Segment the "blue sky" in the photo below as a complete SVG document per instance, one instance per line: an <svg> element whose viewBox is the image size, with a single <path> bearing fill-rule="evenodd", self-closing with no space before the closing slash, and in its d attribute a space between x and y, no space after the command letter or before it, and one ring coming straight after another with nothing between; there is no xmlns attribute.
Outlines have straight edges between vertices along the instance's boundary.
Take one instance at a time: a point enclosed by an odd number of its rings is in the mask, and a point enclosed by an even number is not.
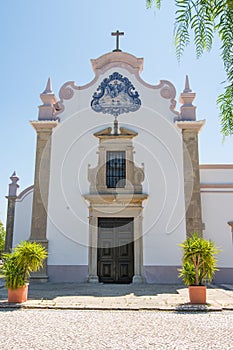
<svg viewBox="0 0 233 350"><path fill-rule="evenodd" d="M38 112L37 106L41 103L39 96L45 87L48 77L52 79L53 90L57 96L60 88L66 81L74 80L78 86L88 83L93 77L90 60L114 49L115 40L110 33L118 29L125 32L125 36L120 40L121 49L138 57L144 57L144 70L141 78L152 84L157 84L161 78L171 81L177 89L177 109L179 109L179 94L184 87L185 75L189 75L191 87L197 94L194 102L197 107L197 119L206 119L206 124L200 136L199 150L200 154L200 163L233 163L233 141L231 137L223 143L218 119L218 110L216 106L216 99L222 88L221 83L225 78L222 62L220 58L218 39L214 45L212 51L203 55L202 59L196 60L193 46L188 47L179 64L176 59L173 35L173 26L175 9L173 0L163 0L161 11L146 10L145 0L101 0L97 1L65 0L7 0L1 4L0 21L1 53L0 61L1 83L0 81L1 103L0 117L1 121L1 136L0 140L1 158L0 185L0 219L5 223L6 203L5 196L8 190L9 177L15 169L20 179L20 191L33 184L36 135L28 120L36 120Z"/></svg>

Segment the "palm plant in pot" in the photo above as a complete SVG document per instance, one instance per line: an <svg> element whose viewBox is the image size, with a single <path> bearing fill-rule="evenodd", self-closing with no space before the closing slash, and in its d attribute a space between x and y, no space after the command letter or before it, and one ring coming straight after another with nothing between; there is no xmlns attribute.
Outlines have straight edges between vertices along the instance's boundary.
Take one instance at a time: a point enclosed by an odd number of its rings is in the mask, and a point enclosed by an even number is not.
<svg viewBox="0 0 233 350"><path fill-rule="evenodd" d="M43 261L46 259L47 255L46 249L39 243L27 241L23 241L15 247L12 253L7 253L3 255L3 265L1 271L5 279L6 284L5 285L8 289L8 302L19 303L25 302L27 299L28 288L28 284L31 272L38 271L43 265Z"/></svg>
<svg viewBox="0 0 233 350"><path fill-rule="evenodd" d="M190 303L195 304L206 304L206 283L210 283L212 280L216 271L218 270L216 266L217 262L216 257L220 250L216 247L213 241L207 240L201 237L195 232L191 237L187 238L180 246L182 247L183 251L183 259L182 268L178 270L180 271L179 277L183 278L183 282L189 287L189 293Z"/></svg>

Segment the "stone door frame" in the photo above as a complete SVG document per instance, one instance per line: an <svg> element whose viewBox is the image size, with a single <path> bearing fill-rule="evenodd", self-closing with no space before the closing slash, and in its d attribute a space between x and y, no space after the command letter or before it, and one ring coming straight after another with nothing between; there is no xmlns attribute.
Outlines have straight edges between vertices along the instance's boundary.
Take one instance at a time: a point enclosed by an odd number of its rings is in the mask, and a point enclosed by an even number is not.
<svg viewBox="0 0 233 350"><path fill-rule="evenodd" d="M143 246L142 213L142 206L130 207L126 207L122 209L122 207L117 207L111 204L107 205L109 206L98 208L90 206L89 211L89 246L88 269L88 282L93 283L98 283L99 279L97 273L97 260L98 238L98 218L133 218L134 226L134 270L133 283L144 283L143 270Z"/></svg>

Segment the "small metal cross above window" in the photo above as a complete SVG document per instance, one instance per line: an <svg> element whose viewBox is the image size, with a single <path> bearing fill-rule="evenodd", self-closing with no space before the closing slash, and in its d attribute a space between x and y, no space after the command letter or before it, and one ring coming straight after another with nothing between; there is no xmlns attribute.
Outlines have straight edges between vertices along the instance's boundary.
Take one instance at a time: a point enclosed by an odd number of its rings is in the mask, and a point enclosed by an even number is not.
<svg viewBox="0 0 233 350"><path fill-rule="evenodd" d="M117 32L112 32L111 34L112 36L116 36L116 49L112 51L115 52L119 52L123 51L119 49L119 36L123 36L124 34L124 32L119 32L119 30L115 31Z"/></svg>

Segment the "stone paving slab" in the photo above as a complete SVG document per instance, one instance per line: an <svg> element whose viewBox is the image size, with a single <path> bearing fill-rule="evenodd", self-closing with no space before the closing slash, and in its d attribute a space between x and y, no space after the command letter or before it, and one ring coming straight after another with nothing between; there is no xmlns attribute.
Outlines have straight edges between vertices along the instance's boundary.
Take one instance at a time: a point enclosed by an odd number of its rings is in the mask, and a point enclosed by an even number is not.
<svg viewBox="0 0 233 350"><path fill-rule="evenodd" d="M0 286L0 308L26 308L53 309L108 310L154 310L199 311L210 311L233 310L233 285L216 286L210 285L207 289L207 305L189 305L188 288L182 285L135 284L123 285L102 284L52 283L51 282L38 284L32 283L29 286L29 294L28 301L22 304L8 304L7 299L7 291L3 286L3 282Z"/></svg>

